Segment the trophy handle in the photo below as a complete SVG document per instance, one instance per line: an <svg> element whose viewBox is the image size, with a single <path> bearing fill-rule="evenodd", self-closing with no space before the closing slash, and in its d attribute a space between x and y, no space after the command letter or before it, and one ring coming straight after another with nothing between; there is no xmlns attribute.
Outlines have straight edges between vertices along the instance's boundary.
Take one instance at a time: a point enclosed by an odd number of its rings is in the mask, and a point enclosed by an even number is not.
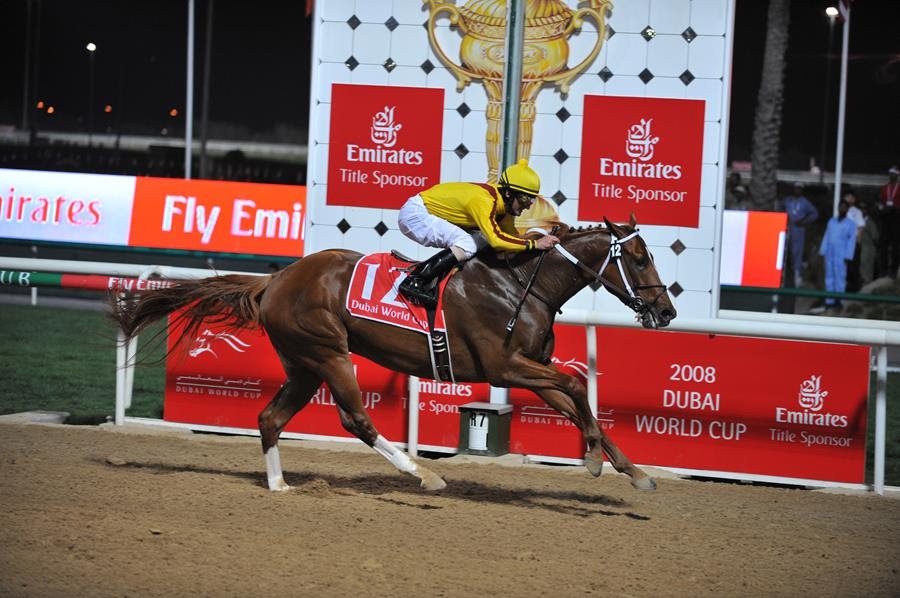
<svg viewBox="0 0 900 598"><path fill-rule="evenodd" d="M473 79L478 77L477 73L471 72L451 61L442 49L434 33L436 17L443 12L448 13L451 25L459 26L464 35L468 32L464 20L460 20L460 12L455 5L447 3L441 3L431 0L422 0L427 4L431 4L427 30L431 46L438 57L451 71L458 80L457 87L458 92L462 91Z"/></svg>
<svg viewBox="0 0 900 598"><path fill-rule="evenodd" d="M584 60L569 70L544 77L544 81L555 83L563 94L568 93L571 81L596 59L602 47L605 36L605 16L607 9L612 6L610 0L604 0L600 3L591 2L592 6L598 3L598 7L588 8L581 8L574 13L563 35L568 36L575 30L581 28L584 17L590 17L597 23L598 35L597 40L592 50Z"/></svg>

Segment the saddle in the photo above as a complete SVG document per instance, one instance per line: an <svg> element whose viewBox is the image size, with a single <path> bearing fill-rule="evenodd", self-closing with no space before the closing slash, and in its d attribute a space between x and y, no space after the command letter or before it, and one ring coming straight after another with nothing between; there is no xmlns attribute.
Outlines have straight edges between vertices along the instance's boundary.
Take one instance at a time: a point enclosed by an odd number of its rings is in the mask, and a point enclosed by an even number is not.
<svg viewBox="0 0 900 598"><path fill-rule="evenodd" d="M418 262L395 249L392 249L390 252L392 256L403 262L409 263L410 264L414 264Z"/></svg>
<svg viewBox="0 0 900 598"><path fill-rule="evenodd" d="M446 276L441 276L434 288L435 301L426 305L416 303L399 293L398 277L420 263L397 251L389 253L371 254L360 259L354 269L347 294L346 307L351 315L409 329L426 334L434 379L440 381L454 381L447 336L443 313L438 304L439 294L446 284Z"/></svg>

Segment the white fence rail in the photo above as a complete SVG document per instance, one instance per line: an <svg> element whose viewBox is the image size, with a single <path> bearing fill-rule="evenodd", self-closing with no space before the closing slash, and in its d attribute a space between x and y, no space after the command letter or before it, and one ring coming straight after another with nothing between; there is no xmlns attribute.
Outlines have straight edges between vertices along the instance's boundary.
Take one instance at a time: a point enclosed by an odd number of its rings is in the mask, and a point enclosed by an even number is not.
<svg viewBox="0 0 900 598"><path fill-rule="evenodd" d="M884 494L886 420L887 348L900 346L900 323L839 318L823 318L777 314L759 314L748 312L723 311L722 315L729 316L715 319L676 318L666 330L684 332L845 343L871 346L876 352L876 390L873 489L879 494ZM153 275L171 279L195 279L217 274L259 274L243 272L126 264L0 257L0 269L145 277ZM595 413L597 404L596 357L595 326L641 327L627 312L612 314L566 308L556 322L587 327L588 342L588 396ZM135 349L134 345L117 351L116 423L123 424L125 410L130 400L132 377L130 365ZM410 418L409 426L410 450L415 451L418 426L417 418ZM411 392L411 411L419 412L414 403L417 392Z"/></svg>

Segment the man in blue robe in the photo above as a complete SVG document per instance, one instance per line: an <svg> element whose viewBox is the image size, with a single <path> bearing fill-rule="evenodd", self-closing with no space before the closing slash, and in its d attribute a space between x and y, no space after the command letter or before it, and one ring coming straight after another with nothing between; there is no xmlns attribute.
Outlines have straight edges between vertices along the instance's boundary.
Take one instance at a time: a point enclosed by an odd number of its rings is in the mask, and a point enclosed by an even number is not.
<svg viewBox="0 0 900 598"><path fill-rule="evenodd" d="M856 245L856 223L847 216L849 205L845 200L841 200L838 209L838 215L830 218L820 246L819 255L824 257L825 265L825 283L827 291L841 293L846 291L847 263L853 259ZM840 305L840 300L828 297L825 302L827 307L835 307Z"/></svg>

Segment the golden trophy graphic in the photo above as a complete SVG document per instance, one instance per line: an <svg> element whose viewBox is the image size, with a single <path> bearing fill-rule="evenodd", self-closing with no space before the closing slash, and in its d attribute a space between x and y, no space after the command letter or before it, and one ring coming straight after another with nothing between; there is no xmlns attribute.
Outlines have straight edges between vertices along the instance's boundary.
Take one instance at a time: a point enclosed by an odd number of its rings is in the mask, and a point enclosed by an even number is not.
<svg viewBox="0 0 900 598"><path fill-rule="evenodd" d="M535 99L545 82L555 84L562 93L567 93L572 80L593 62L600 51L606 35L606 12L612 8L611 0L582 0L580 9L572 10L561 0L526 0L524 16L524 43L519 115L518 159L529 158L536 112ZM423 0L430 10L427 28L430 42L435 53L457 78L459 92L473 80L481 80L488 96L486 138L489 181L496 182L499 170L499 164L505 54L507 0L470 0L459 9L452 0ZM574 67L567 69L569 54L568 37L581 28L586 17L591 18L597 24L597 39L590 53ZM444 13L463 36L459 51L461 64L454 63L440 47L435 34L435 20Z"/></svg>

